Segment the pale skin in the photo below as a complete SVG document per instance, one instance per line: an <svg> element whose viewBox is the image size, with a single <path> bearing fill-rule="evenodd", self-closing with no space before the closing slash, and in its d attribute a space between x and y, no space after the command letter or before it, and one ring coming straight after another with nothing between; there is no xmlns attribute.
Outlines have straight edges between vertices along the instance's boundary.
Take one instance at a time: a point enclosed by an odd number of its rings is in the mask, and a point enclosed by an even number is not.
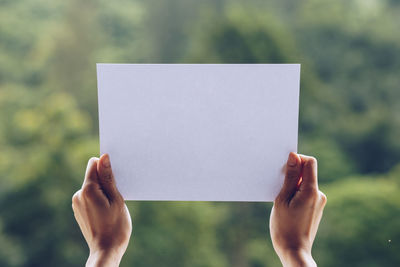
<svg viewBox="0 0 400 267"><path fill-rule="evenodd" d="M87 261L86 266L90 267L99 266L109 267L118 266L123 255L128 245L132 229L131 217L122 197L116 186L110 163L109 157L106 153L99 158L91 158L88 163L84 181L81 189L75 193L72 199L72 206L76 220L89 247L90 253Z"/></svg>
<svg viewBox="0 0 400 267"><path fill-rule="evenodd" d="M273 246L284 267L317 266L311 255L312 247L326 201L326 196L318 190L317 175L317 161L311 157L290 153L285 170L285 178L283 186L274 203L270 218L270 230ZM81 189L75 193L72 199L72 207L77 221L90 250L86 266L104 266L109 267L118 266L127 248L132 230L131 217L122 197L117 189L111 167L109 156L105 154L98 158L91 158L88 163L84 181Z"/></svg>
<svg viewBox="0 0 400 267"><path fill-rule="evenodd" d="M270 217L270 230L273 246L281 261L284 266L317 266L311 254L312 247L327 199L325 195L318 189L317 172L317 162L315 158L307 156L290 153L286 167L286 171L284 183L279 195L275 199L273 208Z"/></svg>

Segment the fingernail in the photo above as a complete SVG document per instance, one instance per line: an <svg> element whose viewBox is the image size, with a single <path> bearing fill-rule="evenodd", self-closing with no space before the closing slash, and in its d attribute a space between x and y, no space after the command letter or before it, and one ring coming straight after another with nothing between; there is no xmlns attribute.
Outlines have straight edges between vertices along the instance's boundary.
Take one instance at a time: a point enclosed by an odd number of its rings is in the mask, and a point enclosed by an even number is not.
<svg viewBox="0 0 400 267"><path fill-rule="evenodd" d="M102 163L105 168L109 168L110 166L110 162L108 154L107 153L104 157L103 161Z"/></svg>
<svg viewBox="0 0 400 267"><path fill-rule="evenodd" d="M296 156L294 153L290 153L289 155L288 162L287 161L288 166L293 167L295 167L297 165L297 161Z"/></svg>

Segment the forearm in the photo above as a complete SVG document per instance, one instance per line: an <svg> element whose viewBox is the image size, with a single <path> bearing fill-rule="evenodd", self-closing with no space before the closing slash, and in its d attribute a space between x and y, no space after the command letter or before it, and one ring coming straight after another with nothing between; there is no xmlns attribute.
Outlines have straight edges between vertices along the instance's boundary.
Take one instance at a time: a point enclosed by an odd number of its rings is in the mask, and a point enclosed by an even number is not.
<svg viewBox="0 0 400 267"><path fill-rule="evenodd" d="M316 267L317 265L313 258L312 257L311 253L309 253L305 251L285 251L281 253L280 252L279 257L284 267Z"/></svg>
<svg viewBox="0 0 400 267"><path fill-rule="evenodd" d="M99 251L95 252L91 252L88 259L86 263L86 267L115 267L119 266L123 253L121 253L114 251Z"/></svg>

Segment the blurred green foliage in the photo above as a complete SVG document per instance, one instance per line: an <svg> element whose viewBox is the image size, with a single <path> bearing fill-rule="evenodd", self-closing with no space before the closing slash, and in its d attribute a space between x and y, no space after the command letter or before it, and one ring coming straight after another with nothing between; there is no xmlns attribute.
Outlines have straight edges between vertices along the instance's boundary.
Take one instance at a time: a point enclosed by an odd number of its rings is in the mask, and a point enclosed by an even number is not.
<svg viewBox="0 0 400 267"><path fill-rule="evenodd" d="M303 0L299 1L283 0L264 1L258 0L178 0L158 1L126 0L104 1L0 0L0 266L83 266L88 250L71 211L71 196L81 185L87 158L98 154L97 100L95 62L148 63L302 63L299 149L301 153L315 155L319 161L320 188L328 195L328 202L314 248L314 256L321 266L400 266L400 134L400 19L400 6L397 0ZM279 260L273 251L268 232L268 220L271 204L249 203L128 202L133 219L133 237L121 266L234 266L246 267L279 266Z"/></svg>

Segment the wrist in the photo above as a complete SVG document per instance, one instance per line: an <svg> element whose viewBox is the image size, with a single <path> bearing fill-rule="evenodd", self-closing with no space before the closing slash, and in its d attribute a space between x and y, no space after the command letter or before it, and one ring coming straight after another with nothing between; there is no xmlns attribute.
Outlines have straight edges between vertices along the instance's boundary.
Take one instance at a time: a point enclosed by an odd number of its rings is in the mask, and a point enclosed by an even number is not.
<svg viewBox="0 0 400 267"><path fill-rule="evenodd" d="M106 250L100 250L90 251L90 253L88 259L86 263L86 267L112 267L119 266L121 260L124 253L123 251L116 249L108 249Z"/></svg>
<svg viewBox="0 0 400 267"><path fill-rule="evenodd" d="M290 250L286 250L279 254L279 257L284 267L316 267L317 265L313 258L311 254L311 252L301 249L288 249Z"/></svg>

